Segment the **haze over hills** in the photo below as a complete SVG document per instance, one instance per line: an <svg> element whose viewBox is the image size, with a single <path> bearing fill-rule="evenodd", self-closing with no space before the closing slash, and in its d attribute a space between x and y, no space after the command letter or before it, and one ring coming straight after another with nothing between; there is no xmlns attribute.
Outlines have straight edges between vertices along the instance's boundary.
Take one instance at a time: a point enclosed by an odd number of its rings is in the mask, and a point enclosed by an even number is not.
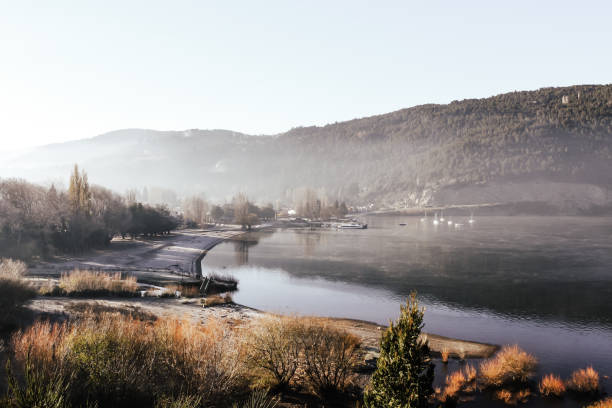
<svg viewBox="0 0 612 408"><path fill-rule="evenodd" d="M39 182L66 180L75 162L87 170L91 181L122 192L129 188L156 186L174 189L181 194L204 192L211 199L222 200L241 190L260 202L287 198L292 188L309 187L324 190L329 199L345 199L354 204L374 203L379 207L497 203L539 203L554 211L577 213L610 210L612 203L612 85L587 85L508 93L488 98L456 101L446 105L424 105L385 114L317 127L302 127L274 136L253 136L225 130L160 131L139 129L118 130L89 139L40 147L3 160L0 166L0 177L20 177Z"/></svg>

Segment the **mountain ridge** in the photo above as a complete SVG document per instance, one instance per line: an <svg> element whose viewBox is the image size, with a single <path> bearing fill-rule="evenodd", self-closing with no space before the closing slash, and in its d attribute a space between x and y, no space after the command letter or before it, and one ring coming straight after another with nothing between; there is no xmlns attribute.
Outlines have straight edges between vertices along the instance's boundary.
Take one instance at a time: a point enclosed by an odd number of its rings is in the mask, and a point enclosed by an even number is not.
<svg viewBox="0 0 612 408"><path fill-rule="evenodd" d="M492 190L480 197L473 196L476 205L495 190L502 201L508 201L518 184L529 182L549 183L555 194L537 194L538 188L526 188L534 194L523 197L523 201L544 201L569 212L610 205L608 191L612 185L612 85L581 85L561 88L550 87L532 91L517 91L480 99L466 99L445 104L426 104L382 114L319 126L297 127L276 135L250 135L229 130L207 130L159 131L134 128L114 131L77 141L44 146L0 166L0 176L19 176L40 180L41 176L65 178L69 167L76 161L90 173L90 179L120 191L129 188L155 185L174 188L182 194L204 191L213 199L224 199L241 190L260 200L289 200L293 190L299 187L310 187L324 192L328 199L346 199L356 204L372 203L388 207L456 204L448 200L467 201L458 190L474 191L473 186L491 186ZM565 193L558 183L570 185L587 185L602 190L584 200L581 188L568 187L566 203L559 203ZM82 141L88 141L89 149L79 149ZM502 193L504 183L515 186ZM130 181L122 176L130 173ZM54 161L44 156L55 156Z"/></svg>

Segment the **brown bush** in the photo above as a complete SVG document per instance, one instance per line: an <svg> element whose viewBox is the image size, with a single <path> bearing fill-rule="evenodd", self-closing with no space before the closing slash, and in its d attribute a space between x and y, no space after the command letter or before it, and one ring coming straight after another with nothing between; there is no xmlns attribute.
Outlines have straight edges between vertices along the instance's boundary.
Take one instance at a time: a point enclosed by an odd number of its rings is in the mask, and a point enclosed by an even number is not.
<svg viewBox="0 0 612 408"><path fill-rule="evenodd" d="M209 404L226 399L243 383L241 349L233 333L215 321L210 321L204 326L163 318L153 323L140 321L113 312L94 318L84 318L75 323L52 324L39 322L24 332L17 333L13 338L13 347L17 361L23 365L27 359L50 378L60 369L64 378L69 379L70 398L75 401L96 401L102 406L133 406L152 405L156 398L168 395L196 395Z"/></svg>
<svg viewBox="0 0 612 408"><path fill-rule="evenodd" d="M524 383L532 376L537 364L537 359L532 355L519 348L516 344L515 346L506 346L492 358L484 361L480 365L481 380L486 387L497 387L505 384L518 383Z"/></svg>
<svg viewBox="0 0 612 408"><path fill-rule="evenodd" d="M597 371L593 369L594 368L590 366L584 369L580 369L573 372L567 384L569 389L573 391L578 393L593 394L599 392L599 375Z"/></svg>
<svg viewBox="0 0 612 408"><path fill-rule="evenodd" d="M612 408L612 397L609 397L609 398L594 403L586 407L589 408Z"/></svg>
<svg viewBox="0 0 612 408"><path fill-rule="evenodd" d="M63 293L70 296L93 295L104 295L135 296L138 289L137 277L129 276L122 277L121 273L110 274L102 272L76 269L71 272L62 275L59 282L59 286Z"/></svg>
<svg viewBox="0 0 612 408"><path fill-rule="evenodd" d="M264 317L258 321L255 327L249 331L249 360L252 366L260 369L272 376L278 388L284 388L288 386L298 369L301 352L299 337L302 330L302 325L299 319L283 317Z"/></svg>
<svg viewBox="0 0 612 408"><path fill-rule="evenodd" d="M358 350L361 341L355 336L347 332L333 328L321 322L312 320L306 322L299 336L303 354L303 370L308 381L313 390L320 396L345 390L352 381L355 369L358 362Z"/></svg>
<svg viewBox="0 0 612 408"><path fill-rule="evenodd" d="M447 348L443 348L441 352L441 360L444 364L448 363L449 355L450 353L448 349Z"/></svg>
<svg viewBox="0 0 612 408"><path fill-rule="evenodd" d="M201 300L202 304L206 307L231 303L233 300L230 294L225 294L224 296L216 295L210 295L205 298Z"/></svg>
<svg viewBox="0 0 612 408"><path fill-rule="evenodd" d="M16 313L23 304L36 296L36 291L23 277L27 271L27 266L22 262L4 258L0 260L0 330L17 324L18 317Z"/></svg>
<svg viewBox="0 0 612 408"><path fill-rule="evenodd" d="M566 389L565 384L559 376L552 374L548 374L542 378L539 384L539 390L542 395L548 397L561 397L565 393Z"/></svg>
<svg viewBox="0 0 612 408"><path fill-rule="evenodd" d="M503 401L504 403L510 405L514 405L516 402L514 400L512 392L508 390L504 389L501 390L497 391L496 391L494 395L496 399Z"/></svg>

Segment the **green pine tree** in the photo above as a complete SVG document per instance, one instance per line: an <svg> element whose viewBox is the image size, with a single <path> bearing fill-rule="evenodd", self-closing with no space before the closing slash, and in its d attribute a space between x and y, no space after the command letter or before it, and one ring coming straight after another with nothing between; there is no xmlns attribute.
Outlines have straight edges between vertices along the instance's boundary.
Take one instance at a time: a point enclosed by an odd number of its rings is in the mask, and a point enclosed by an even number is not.
<svg viewBox="0 0 612 408"><path fill-rule="evenodd" d="M377 368L372 377L371 383L365 392L364 399L366 407L373 408L385 407L410 408L419 408L427 406L429 397L433 392L434 365L431 361L429 346L419 338L423 326L424 309L419 309L416 297L416 293L412 293L405 306L401 306L401 315L396 323L391 322L389 327L384 333L381 340L380 355L377 364Z"/></svg>

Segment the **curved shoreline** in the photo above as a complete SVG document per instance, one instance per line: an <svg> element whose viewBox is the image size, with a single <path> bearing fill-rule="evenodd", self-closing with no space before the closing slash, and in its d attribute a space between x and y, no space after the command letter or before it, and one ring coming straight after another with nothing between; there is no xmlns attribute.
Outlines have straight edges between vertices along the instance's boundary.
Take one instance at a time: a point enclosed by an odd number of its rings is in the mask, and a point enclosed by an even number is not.
<svg viewBox="0 0 612 408"><path fill-rule="evenodd" d="M216 245L245 233L233 228L213 230L180 230L167 237L149 240L116 240L113 248L100 251L93 251L81 257L68 257L55 262L42 262L30 269L29 276L41 278L57 278L63 273L76 268L93 269L116 272L127 272L136 276L140 282L152 282L164 284L201 278L201 261ZM63 313L65 306L73 302L100 302L114 304L118 307L122 304L130 304L142 307L157 315L188 315L199 320L210 317L226 321L238 321L242 324L250 323L254 318L272 314L245 305L233 304L203 308L189 302L167 299L161 303L144 298L123 299L119 300L107 299L40 298L33 302L43 307L33 307L39 310L55 310ZM454 358L486 358L495 353L499 347L495 345L450 338L425 332L422 337L427 340L434 354L440 354L442 350L447 350ZM344 318L324 317L314 316L314 318L324 320L338 328L349 331L360 337L366 349L373 357L377 356L381 334L386 327L367 321ZM159 304L167 305L160 309Z"/></svg>

